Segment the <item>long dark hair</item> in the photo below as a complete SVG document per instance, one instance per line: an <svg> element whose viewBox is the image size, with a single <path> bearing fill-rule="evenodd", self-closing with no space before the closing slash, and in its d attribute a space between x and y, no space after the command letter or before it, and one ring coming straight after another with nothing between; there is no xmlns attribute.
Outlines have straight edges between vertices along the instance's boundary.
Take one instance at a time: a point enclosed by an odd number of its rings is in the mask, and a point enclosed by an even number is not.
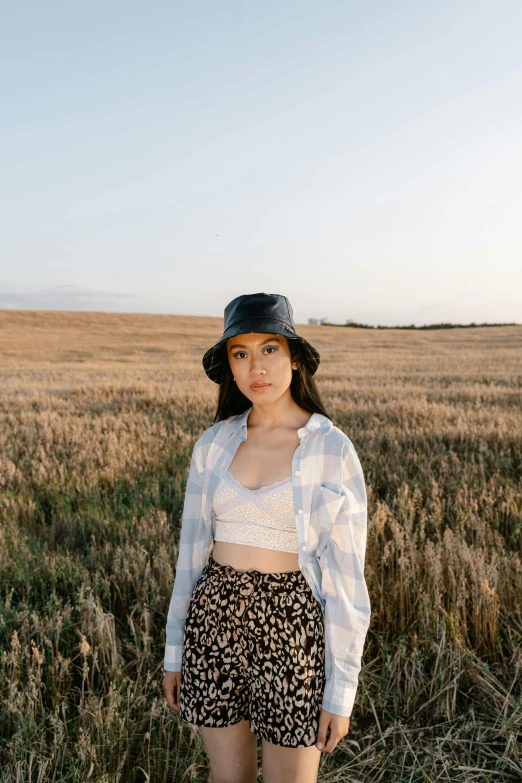
<svg viewBox="0 0 522 783"><path fill-rule="evenodd" d="M310 373L300 341L292 338L287 338L292 362L297 362L298 369L294 370L290 387L290 392L293 399L298 405L312 414L316 412L331 418L327 412L313 377ZM252 402L240 391L233 378L227 354L227 345L226 340L221 347L223 367L222 380L219 387L217 410L212 424L218 422L231 416L240 414L252 406Z"/></svg>

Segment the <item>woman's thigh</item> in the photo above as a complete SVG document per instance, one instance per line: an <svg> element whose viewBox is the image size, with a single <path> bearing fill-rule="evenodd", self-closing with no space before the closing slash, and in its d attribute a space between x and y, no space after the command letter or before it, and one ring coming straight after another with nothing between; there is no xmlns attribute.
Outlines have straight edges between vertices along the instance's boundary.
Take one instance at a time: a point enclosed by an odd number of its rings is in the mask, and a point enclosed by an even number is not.
<svg viewBox="0 0 522 783"><path fill-rule="evenodd" d="M321 751L314 745L307 747L294 748L279 746L262 739L262 763L263 783L316 783L321 755Z"/></svg>
<svg viewBox="0 0 522 783"><path fill-rule="evenodd" d="M201 734L210 762L213 781L226 781L226 783L255 783L257 776L257 736L250 731L250 723L248 719L244 719L235 724L224 727L199 727Z"/></svg>

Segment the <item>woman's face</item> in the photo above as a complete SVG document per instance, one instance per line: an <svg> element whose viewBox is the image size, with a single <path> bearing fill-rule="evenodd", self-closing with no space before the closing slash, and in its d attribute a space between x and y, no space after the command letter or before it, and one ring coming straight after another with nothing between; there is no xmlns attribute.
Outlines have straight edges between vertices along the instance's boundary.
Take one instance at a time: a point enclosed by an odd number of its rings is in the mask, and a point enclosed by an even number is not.
<svg viewBox="0 0 522 783"><path fill-rule="evenodd" d="M292 378L292 370L297 368L297 363L292 360L288 340L283 336L264 333L246 333L227 339L227 354L232 374L240 391L254 403L260 404L277 399L289 388ZM269 384L262 387L256 388L254 384Z"/></svg>

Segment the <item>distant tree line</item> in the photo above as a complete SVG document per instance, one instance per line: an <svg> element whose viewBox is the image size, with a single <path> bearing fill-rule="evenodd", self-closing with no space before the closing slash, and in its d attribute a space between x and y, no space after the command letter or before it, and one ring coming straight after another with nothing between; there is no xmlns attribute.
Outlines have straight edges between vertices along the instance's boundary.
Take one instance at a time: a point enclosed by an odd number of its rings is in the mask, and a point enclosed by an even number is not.
<svg viewBox="0 0 522 783"><path fill-rule="evenodd" d="M393 326L379 325L375 326L352 321L346 324L324 323L318 325L371 329L394 329L417 330L450 329L477 327L517 326L518 324L513 322L505 323L478 323L472 322L468 324L439 323L428 325L417 326L413 324L407 325L397 325Z"/></svg>

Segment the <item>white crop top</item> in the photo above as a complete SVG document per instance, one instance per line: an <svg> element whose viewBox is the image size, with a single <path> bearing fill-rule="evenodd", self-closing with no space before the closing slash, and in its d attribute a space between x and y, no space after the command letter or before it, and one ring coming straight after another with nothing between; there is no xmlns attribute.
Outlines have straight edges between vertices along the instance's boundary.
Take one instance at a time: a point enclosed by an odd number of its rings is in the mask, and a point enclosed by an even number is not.
<svg viewBox="0 0 522 783"><path fill-rule="evenodd" d="M215 492L212 505L212 525L214 540L250 545L270 549L298 553L298 545L293 498L292 476L273 484L255 489L246 488L227 470L223 476Z"/></svg>

